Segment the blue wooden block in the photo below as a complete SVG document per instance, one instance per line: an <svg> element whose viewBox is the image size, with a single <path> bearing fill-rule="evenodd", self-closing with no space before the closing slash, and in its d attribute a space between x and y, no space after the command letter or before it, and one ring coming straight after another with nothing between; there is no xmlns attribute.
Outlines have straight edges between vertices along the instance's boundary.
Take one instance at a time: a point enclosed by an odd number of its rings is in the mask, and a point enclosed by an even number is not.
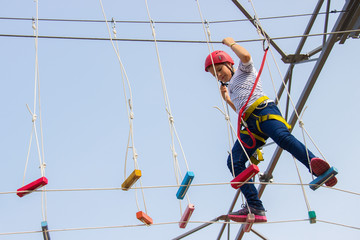
<svg viewBox="0 0 360 240"><path fill-rule="evenodd" d="M325 183L325 181L329 179L339 173L335 167L330 167L326 172L319 176L311 182L310 183L309 187L313 190L315 191L317 189L323 184Z"/></svg>
<svg viewBox="0 0 360 240"><path fill-rule="evenodd" d="M194 177L194 173L191 171L187 171L187 172L181 184L181 185L178 190L176 195L178 199L182 200L186 194L187 191Z"/></svg>
<svg viewBox="0 0 360 240"><path fill-rule="evenodd" d="M41 224L43 235L44 240L50 240L50 234L49 236L47 221L42 221Z"/></svg>

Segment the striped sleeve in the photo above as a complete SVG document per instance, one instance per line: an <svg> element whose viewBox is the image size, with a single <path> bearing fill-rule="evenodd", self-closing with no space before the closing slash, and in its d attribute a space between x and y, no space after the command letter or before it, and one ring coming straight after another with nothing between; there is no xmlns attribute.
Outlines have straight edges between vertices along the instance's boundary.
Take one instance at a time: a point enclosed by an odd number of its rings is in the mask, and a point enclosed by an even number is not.
<svg viewBox="0 0 360 240"><path fill-rule="evenodd" d="M229 83L229 93L231 100L234 104L236 108L236 112L239 113L240 109L244 106L250 94L255 82L258 73L257 72L254 66L252 59L247 63L240 62L238 68ZM259 98L265 95L262 89L261 79L259 81L247 105L245 110L253 103Z"/></svg>

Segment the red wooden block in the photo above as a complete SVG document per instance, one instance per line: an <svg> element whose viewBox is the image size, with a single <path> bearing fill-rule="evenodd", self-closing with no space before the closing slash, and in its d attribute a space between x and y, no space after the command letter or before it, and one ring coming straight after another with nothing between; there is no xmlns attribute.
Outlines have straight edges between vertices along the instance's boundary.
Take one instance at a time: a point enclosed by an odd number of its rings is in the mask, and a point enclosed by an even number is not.
<svg viewBox="0 0 360 240"><path fill-rule="evenodd" d="M141 211L137 212L136 215L137 219L138 219L147 225L149 225L153 224L153 222L152 218L151 218L145 213Z"/></svg>
<svg viewBox="0 0 360 240"><path fill-rule="evenodd" d="M231 186L235 189L236 189L240 188L243 184L256 175L259 171L258 165L252 164L237 176L230 182L232 183Z"/></svg>
<svg viewBox="0 0 360 240"><path fill-rule="evenodd" d="M42 177L22 187L17 190L17 195L20 197L22 197L32 192L29 191L33 191L44 186L48 184L48 179L46 177Z"/></svg>
<svg viewBox="0 0 360 240"><path fill-rule="evenodd" d="M194 210L195 209L193 204L189 204L186 209L180 220L179 225L180 228L185 228Z"/></svg>

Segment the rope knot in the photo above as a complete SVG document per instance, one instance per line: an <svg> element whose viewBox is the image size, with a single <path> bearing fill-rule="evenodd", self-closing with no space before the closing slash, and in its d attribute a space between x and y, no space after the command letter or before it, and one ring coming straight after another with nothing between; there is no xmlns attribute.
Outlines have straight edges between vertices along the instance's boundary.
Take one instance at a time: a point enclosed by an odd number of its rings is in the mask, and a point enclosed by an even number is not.
<svg viewBox="0 0 360 240"><path fill-rule="evenodd" d="M135 160L136 161L138 157L138 155L135 149L133 151L133 160Z"/></svg>
<svg viewBox="0 0 360 240"><path fill-rule="evenodd" d="M134 113L132 111L130 114L130 119L134 119Z"/></svg>
<svg viewBox="0 0 360 240"><path fill-rule="evenodd" d="M35 122L37 118L37 116L38 115L34 114L32 116L32 122Z"/></svg>
<svg viewBox="0 0 360 240"><path fill-rule="evenodd" d="M174 118L171 114L169 117L169 120L172 125L174 122Z"/></svg>
<svg viewBox="0 0 360 240"><path fill-rule="evenodd" d="M150 23L152 31L152 34L154 38L156 38L155 27L154 22L151 18Z"/></svg>
<svg viewBox="0 0 360 240"><path fill-rule="evenodd" d="M229 115L225 115L225 120L227 121L231 120L230 119Z"/></svg>
<svg viewBox="0 0 360 240"><path fill-rule="evenodd" d="M304 126L304 122L301 120L299 120L299 124L300 128L303 128Z"/></svg>
<svg viewBox="0 0 360 240"><path fill-rule="evenodd" d="M32 25L33 30L36 30L35 18L34 20L33 18Z"/></svg>

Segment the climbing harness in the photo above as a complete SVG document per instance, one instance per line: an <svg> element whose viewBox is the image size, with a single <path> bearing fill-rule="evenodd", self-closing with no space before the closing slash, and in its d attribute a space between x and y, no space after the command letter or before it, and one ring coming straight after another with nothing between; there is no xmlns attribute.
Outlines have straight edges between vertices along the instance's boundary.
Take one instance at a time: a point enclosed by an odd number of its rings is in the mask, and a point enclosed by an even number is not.
<svg viewBox="0 0 360 240"><path fill-rule="evenodd" d="M262 137L255 134L250 131L247 126L246 121L250 116L256 119L256 125L259 132L264 134L260 127L260 123L261 123L267 120L276 120L284 123L287 128L291 130L291 127L282 116L274 114L269 114L262 116L258 116L252 113L256 109L263 109L267 106L270 101L268 97L266 96L261 97L258 99L251 105L248 108L244 113L244 111L256 87L263 69L269 47L266 48L264 47L265 52L263 58L259 71L252 89L246 102L244 106L240 109L238 119L238 137L241 142L246 148L250 149L255 147L256 143L256 139L262 141L264 144L266 140ZM252 140L252 145L250 146L241 140L240 134L244 134L249 135ZM241 130L242 124L245 130Z"/></svg>

